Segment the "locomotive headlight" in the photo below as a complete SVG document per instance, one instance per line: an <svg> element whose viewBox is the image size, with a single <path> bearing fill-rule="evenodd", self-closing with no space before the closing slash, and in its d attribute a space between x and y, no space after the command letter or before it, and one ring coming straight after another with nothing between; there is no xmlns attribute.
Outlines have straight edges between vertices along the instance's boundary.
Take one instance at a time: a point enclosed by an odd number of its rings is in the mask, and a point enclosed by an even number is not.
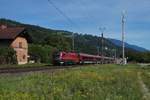
<svg viewBox="0 0 150 100"><path fill-rule="evenodd" d="M60 62L60 64L64 64L64 62Z"/></svg>

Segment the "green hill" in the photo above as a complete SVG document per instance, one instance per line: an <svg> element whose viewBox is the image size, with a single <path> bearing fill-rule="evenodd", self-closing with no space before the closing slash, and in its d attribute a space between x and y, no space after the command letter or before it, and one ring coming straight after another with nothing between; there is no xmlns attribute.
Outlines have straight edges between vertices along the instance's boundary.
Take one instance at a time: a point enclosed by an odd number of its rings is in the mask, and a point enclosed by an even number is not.
<svg viewBox="0 0 150 100"><path fill-rule="evenodd" d="M25 24L10 20L6 19L0 19L0 24L5 24L9 26L14 27L18 26L25 27L28 31L28 32L31 37L33 41L32 45L33 44L36 45L49 46L58 50L72 51L72 36L73 32L66 31L62 30L56 30L45 28L38 26L33 25ZM81 52L91 54L98 54L98 50L101 55L101 37L91 35L87 34L80 34L76 33L74 34L75 40L75 51L77 52ZM109 56L113 57L115 54L115 50L117 53L117 57L121 57L121 47L115 44L108 39L105 38L104 41L104 54L105 56ZM126 48L126 55L130 58L128 59L134 60L136 56L134 56L141 53L131 48Z"/></svg>
<svg viewBox="0 0 150 100"><path fill-rule="evenodd" d="M32 38L34 44L45 44L50 45L56 47L61 50L65 49L67 50L71 50L72 46L72 39L71 37L73 33L68 31L58 30L49 29L38 26L26 24L24 24L14 21L6 19L0 19L0 23L3 24L5 24L9 26L14 27L18 26L25 27L28 31L28 32ZM76 33L75 36L75 50L79 52L83 52L93 54L97 54L98 49L98 47L100 51L101 49L101 38L99 37L86 34L80 34ZM108 48L110 49L108 50L115 49L113 48L119 49L115 45L106 39L104 41L104 46ZM60 44L58 40L60 40L61 43ZM60 45L66 45L65 47ZM107 52L106 50L105 52Z"/></svg>

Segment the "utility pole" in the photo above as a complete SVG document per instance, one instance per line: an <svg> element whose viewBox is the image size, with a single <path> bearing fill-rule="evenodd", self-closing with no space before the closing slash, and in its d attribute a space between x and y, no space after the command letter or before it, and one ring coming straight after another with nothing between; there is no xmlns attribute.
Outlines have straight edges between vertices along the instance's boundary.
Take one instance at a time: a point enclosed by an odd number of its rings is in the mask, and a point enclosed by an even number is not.
<svg viewBox="0 0 150 100"><path fill-rule="evenodd" d="M99 46L97 46L97 53L98 57L100 53L99 50ZM98 40L99 40L99 39L98 38Z"/></svg>
<svg viewBox="0 0 150 100"><path fill-rule="evenodd" d="M112 54L115 59L117 58L117 54L116 53L117 51L115 47L113 50L112 48Z"/></svg>
<svg viewBox="0 0 150 100"><path fill-rule="evenodd" d="M103 49L104 45L104 35L103 35L105 30L107 29L104 27L100 27L99 29L101 32L101 53L102 59L102 63L103 65L104 57Z"/></svg>
<svg viewBox="0 0 150 100"><path fill-rule="evenodd" d="M125 65L125 41L124 43L125 39L125 13L123 11L122 16L122 58L123 62L122 60L123 65Z"/></svg>
<svg viewBox="0 0 150 100"><path fill-rule="evenodd" d="M102 31L101 38L101 44L102 42L101 46L102 45L101 51L102 61L102 65L104 62L104 53L103 52L104 48L103 50L104 46L104 36Z"/></svg>
<svg viewBox="0 0 150 100"><path fill-rule="evenodd" d="M72 33L72 49L73 53L75 50L75 46L74 37L74 33Z"/></svg>
<svg viewBox="0 0 150 100"><path fill-rule="evenodd" d="M117 58L116 49L115 50L115 55L114 53L115 60Z"/></svg>

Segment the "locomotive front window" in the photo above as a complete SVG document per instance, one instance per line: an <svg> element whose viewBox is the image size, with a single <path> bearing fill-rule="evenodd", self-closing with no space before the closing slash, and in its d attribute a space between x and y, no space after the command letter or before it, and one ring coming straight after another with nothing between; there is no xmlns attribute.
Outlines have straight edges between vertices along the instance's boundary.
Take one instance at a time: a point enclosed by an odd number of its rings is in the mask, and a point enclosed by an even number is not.
<svg viewBox="0 0 150 100"><path fill-rule="evenodd" d="M55 54L55 57L59 57L61 55L59 54Z"/></svg>
<svg viewBox="0 0 150 100"><path fill-rule="evenodd" d="M59 58L60 57L60 53L56 53L52 56L55 58Z"/></svg>

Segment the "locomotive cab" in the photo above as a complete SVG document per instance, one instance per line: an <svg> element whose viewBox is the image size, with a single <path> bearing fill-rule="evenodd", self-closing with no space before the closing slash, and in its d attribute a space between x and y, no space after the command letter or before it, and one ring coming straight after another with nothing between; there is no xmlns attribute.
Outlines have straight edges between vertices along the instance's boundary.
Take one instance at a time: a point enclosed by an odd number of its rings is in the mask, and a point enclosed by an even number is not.
<svg viewBox="0 0 150 100"><path fill-rule="evenodd" d="M52 61L53 65L60 65L60 59L61 61L60 56L60 52L56 52L54 53L53 54Z"/></svg>
<svg viewBox="0 0 150 100"><path fill-rule="evenodd" d="M56 65L69 65L78 64L80 62L79 59L79 54L78 53L70 52L56 52L58 53L54 53L53 56L53 64Z"/></svg>

